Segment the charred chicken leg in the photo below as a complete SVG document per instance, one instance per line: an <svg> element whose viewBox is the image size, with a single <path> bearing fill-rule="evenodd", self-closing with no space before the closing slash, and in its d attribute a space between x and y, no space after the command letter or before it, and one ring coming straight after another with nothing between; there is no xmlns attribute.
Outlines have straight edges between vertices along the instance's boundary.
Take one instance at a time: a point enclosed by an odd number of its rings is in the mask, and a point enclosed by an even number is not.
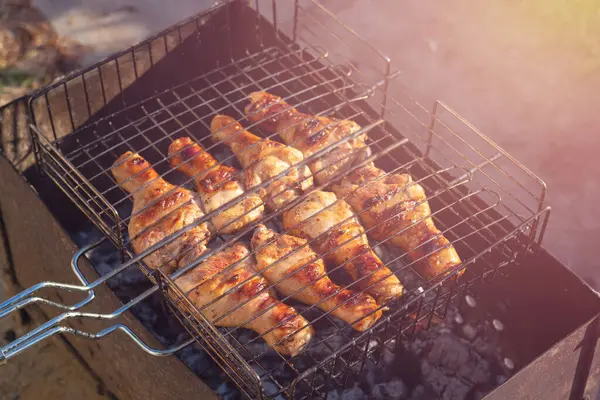
<svg viewBox="0 0 600 400"><path fill-rule="evenodd" d="M175 280L175 284L182 290L206 318L218 326L227 327L241 326L255 331L273 348L281 354L295 356L307 346L313 336L314 332L308 321L297 313L295 309L279 301L267 290L268 284L266 280L256 273L248 248L241 244L235 244L211 256L190 271ZM233 289L234 291L218 299L224 294Z"/></svg>
<svg viewBox="0 0 600 400"><path fill-rule="evenodd" d="M229 202L236 201L230 206L210 219L217 232L227 234L235 233L262 216L264 209L262 201L258 195L254 194L244 195L243 184L236 179L237 171L233 168L219 163L197 143L188 137L182 137L172 142L169 148L170 163L172 167L177 168L186 175L193 177L205 214L209 213Z"/></svg>
<svg viewBox="0 0 600 400"><path fill-rule="evenodd" d="M407 174L398 174L380 178L385 173L369 162L365 165L354 170L332 189L338 196L347 198L355 212L360 213L360 220L369 230L371 236L378 241L391 238L388 242L404 250L412 260L418 260L417 268L427 280L446 273L462 262L452 244L439 231L431 218L430 208L423 188ZM279 133L287 144L303 151L305 157L344 137L352 134L360 128L356 123L346 120L325 119L304 114L293 108L279 97L265 92L255 92L250 95L250 102L245 110L250 121L261 121L260 126L267 131ZM335 156L333 152L321 157L323 163L335 164L336 168L329 169L339 171L350 164L337 162L338 155L349 154L353 151L364 155L366 135L361 135L341 145ZM326 184L336 173L317 174L319 166L311 162L311 169L318 184ZM362 212L368 206L374 206L368 211Z"/></svg>
<svg viewBox="0 0 600 400"><path fill-rule="evenodd" d="M338 200L334 192L312 191L303 202L284 212L283 217L284 228L292 235L311 240L311 245L317 253L333 264L338 265L344 265L345 269L356 282L358 288L366 291L375 297L378 303L382 304L401 295L403 291L403 287L398 279L383 263L369 246L364 230L355 217L349 205L344 200Z"/></svg>
<svg viewBox="0 0 600 400"><path fill-rule="evenodd" d="M385 240L407 252L410 259L415 260L417 269L428 280L448 273L454 267L460 265L461 261L454 247L435 225L431 217L431 211L423 187L413 181L409 174L394 174L385 176L383 171L372 166L358 169L343 179L341 183L333 187L334 192L341 197L345 196L349 204L356 210L364 210L360 215L362 223L370 229L369 234L377 241Z"/></svg>
<svg viewBox="0 0 600 400"><path fill-rule="evenodd" d="M230 147L240 163L245 169L245 182L248 189L267 181L283 172L288 171L286 175L262 188L258 193L270 210L275 210L294 200L303 192L309 189L313 184L312 176L307 166L294 166L304 158L301 151L271 140L261 138L247 131L231 117L224 115L216 115L211 122L212 137L215 142L221 142Z"/></svg>
<svg viewBox="0 0 600 400"><path fill-rule="evenodd" d="M126 152L116 160L112 167L112 173L118 184L133 197L133 209L128 229L134 251L139 254L162 240L201 219L204 215L193 193L185 189L172 185L161 178L148 162L139 155L132 152ZM144 258L145 263L152 269L163 268L164 272L169 273L181 265L181 258L192 255L197 256L206 251L206 243L210 236L209 230L206 223L201 223L187 231L177 238L154 251Z"/></svg>
<svg viewBox="0 0 600 400"><path fill-rule="evenodd" d="M259 122L259 126L269 132L278 133L288 145L298 149L303 152L305 158L331 145L335 145L327 153L316 158L308 164L317 184L322 185L331 181L334 177L365 157L369 155L369 149L365 142L368 137L363 134L342 143L339 141L359 130L360 126L352 121L304 114L293 108L279 97L265 92L256 92L249 94L250 102L245 109L245 113L250 121Z"/></svg>
<svg viewBox="0 0 600 400"><path fill-rule="evenodd" d="M344 289L332 282L327 275L324 263L307 244L307 240L288 235L280 235L264 226L259 224L253 235L251 245L257 261L257 270L271 283L280 282L275 285L279 292L286 296L291 296L295 299L309 305L319 303L318 307L324 311L328 312L353 326L358 331L363 331L369 328L381 317L382 311L377 310L378 306L374 298L366 294Z"/></svg>

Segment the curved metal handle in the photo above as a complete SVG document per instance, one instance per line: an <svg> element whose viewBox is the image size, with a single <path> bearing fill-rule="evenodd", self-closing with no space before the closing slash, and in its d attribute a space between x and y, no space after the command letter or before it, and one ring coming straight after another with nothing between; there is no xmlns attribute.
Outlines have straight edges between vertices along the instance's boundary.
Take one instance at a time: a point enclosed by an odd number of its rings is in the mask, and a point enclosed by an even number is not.
<svg viewBox="0 0 600 400"><path fill-rule="evenodd" d="M106 277L101 278L91 284L86 280L79 267L80 260L86 253L103 243L106 239L104 238L77 251L71 262L71 266L81 285L64 284L53 282L42 282L27 289L0 304L0 319L30 304L39 303L48 305L68 311L55 317L10 343L0 349L0 363L4 363L10 358L18 354L45 339L53 336L58 333L67 333L84 337L95 340L100 339L118 330L124 332L145 352L154 356L165 356L173 354L191 344L195 340L191 338L176 346L166 349L156 349L146 344L129 328L122 324L115 324L96 333L92 333L65 326L59 324L65 320L75 318L108 319L116 318L156 291L158 287L154 286L110 314L85 313L76 311L90 303L95 297L94 288L100 282L106 280ZM40 297L30 297L41 289L47 287L59 288L70 291L80 291L88 293L85 299L74 304L65 304L56 302Z"/></svg>
<svg viewBox="0 0 600 400"><path fill-rule="evenodd" d="M183 343L167 349L156 349L148 345L143 341L129 328L122 324L115 324L96 333L92 333L75 329L70 327L62 326L55 326L40 333L17 345L13 345L14 342L0 349L0 363L6 363L8 359L18 354L45 339L53 336L58 333L68 333L84 337L89 339L96 340L100 339L118 330L123 332L129 337L145 352L153 356L169 356L181 350L194 342L194 338L190 338Z"/></svg>
<svg viewBox="0 0 600 400"><path fill-rule="evenodd" d="M77 285L63 284L52 282L42 282L31 287L25 290L0 304L0 320L11 313L25 307L30 304L39 303L49 305L63 310L72 311L76 310L91 302L95 297L94 289L87 289L89 283L85 278L79 267L79 261L87 252L95 248L105 241L103 239L77 251L71 261L71 267L82 286ZM39 297L29 297L41 289L47 287L59 288L72 291L76 290L87 291L88 293L87 297L76 304L70 305L59 303Z"/></svg>

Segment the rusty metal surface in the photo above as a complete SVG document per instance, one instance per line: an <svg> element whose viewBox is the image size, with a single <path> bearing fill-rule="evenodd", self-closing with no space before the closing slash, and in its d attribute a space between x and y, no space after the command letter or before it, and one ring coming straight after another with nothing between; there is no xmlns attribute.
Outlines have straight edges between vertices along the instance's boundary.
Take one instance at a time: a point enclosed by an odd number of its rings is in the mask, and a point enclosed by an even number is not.
<svg viewBox="0 0 600 400"><path fill-rule="evenodd" d="M0 181L2 185L0 200L16 278L20 287L28 287L43 280L51 280L60 282L77 283L69 265L72 255L77 249L33 190L11 165L3 155L0 159ZM128 399L216 398L213 392L185 366L174 357L156 358L143 353L133 342L117 334L97 342L78 338L66 337L81 357L99 376L107 388L119 398ZM98 298L90 308L90 312L111 312L121 304L107 287L102 286L95 291ZM126 323L148 343L156 347L161 347L145 330L137 320L128 313L125 317ZM81 320L74 323L73 327L95 332L102 326L93 321ZM93 280L95 273L90 265L83 265L86 277ZM76 301L75 295L72 299L63 293L63 301ZM55 315L55 311L45 309L46 314Z"/></svg>

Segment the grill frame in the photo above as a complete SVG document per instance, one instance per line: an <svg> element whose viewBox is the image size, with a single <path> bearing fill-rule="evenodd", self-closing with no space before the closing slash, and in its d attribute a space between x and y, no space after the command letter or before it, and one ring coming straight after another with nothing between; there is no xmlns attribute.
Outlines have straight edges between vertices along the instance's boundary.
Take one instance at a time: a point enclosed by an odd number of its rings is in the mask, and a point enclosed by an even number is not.
<svg viewBox="0 0 600 400"><path fill-rule="evenodd" d="M527 240L520 241L520 245L524 244L524 256L531 250L535 250L541 240L547 219L548 213L543 208L543 194L545 189L542 187L541 191L542 193L536 213L533 214L531 218L526 220L525 224L531 224L529 236ZM38 129L37 127L32 128L36 145L36 153L40 162L39 164L44 168L44 163L48 160L43 158L42 152L46 150L48 143L43 142L46 138ZM416 318L412 319L413 323L408 323L409 327L399 330L403 332L417 327L416 321L420 319L430 319L433 315L431 310L427 311L424 316L419 316L420 311L424 306L427 310L427 304L423 304L422 299L419 304ZM438 282L433 282L426 292L437 291L435 299L433 303L433 308L434 312L438 308L437 305L438 298L441 289L442 279ZM167 290L177 290L170 279L162 274L159 274L159 282L167 288ZM33 110L35 107L33 104L35 100L41 98L46 95L47 91L43 91L34 96L30 104L32 112L32 116L34 115ZM469 287L475 286L475 282L470 282L462 287L456 288L457 297L459 293L464 290L466 292ZM431 142L434 135L434 131L433 126L429 127L429 132L431 132L429 143L427 145L428 152L433 150ZM388 111L386 104L387 96L383 96L383 101L378 103L382 106L380 115L383 115L383 110ZM383 88L387 89L388 83L386 79L383 83L373 86L374 90L379 90ZM474 281L487 279L488 276L494 274L498 271L499 265L497 268L491 271L485 276L478 277ZM124 248L124 242L120 234L115 236L117 245ZM69 160L58 158L59 165L64 166L69 166ZM359 341L358 337L354 342L346 344L345 350L350 346L355 348L359 345L355 344ZM72 170L66 170L67 173L78 173L77 168L71 165ZM514 230L514 231L507 233L507 236L512 236L518 234L519 229ZM333 353L331 356L335 363L339 356ZM431 115L433 121L437 121L435 111ZM121 225L119 221L116 225L120 230L116 232L122 232ZM89 184L89 188L93 192L95 189L94 185ZM93 194L102 198L101 194L97 191ZM388 316L380 321L381 323L385 319L389 320L392 316ZM362 336L366 336L371 337L371 331ZM487 163L493 164L495 160L491 159ZM111 203L107 201L107 205L112 207ZM375 127L368 127L371 129L364 129L369 131ZM59 150L56 155L62 155ZM118 214L115 209L116 218L118 218ZM67 164L60 164L66 160ZM483 166L477 167L481 170ZM310 370L304 373L309 374ZM86 177L81 176L82 180ZM494 143L488 140L490 144ZM480 253L484 254L485 250ZM81 182L85 184L85 180ZM449 302L444 304L449 305ZM542 222L538 224L539 220ZM365 355L362 360L364 361ZM51 88L47 90L53 90ZM110 210L110 207L106 208ZM515 259L510 261L516 261ZM319 366L315 366L317 369ZM447 279L446 277L443 281ZM291 390L293 391L293 386ZM110 238L114 240L114 238Z"/></svg>

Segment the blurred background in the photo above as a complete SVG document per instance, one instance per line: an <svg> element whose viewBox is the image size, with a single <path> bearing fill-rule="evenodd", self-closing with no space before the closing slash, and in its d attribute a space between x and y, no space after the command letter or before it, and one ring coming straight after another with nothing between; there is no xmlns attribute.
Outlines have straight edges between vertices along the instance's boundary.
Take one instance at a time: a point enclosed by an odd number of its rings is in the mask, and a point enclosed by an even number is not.
<svg viewBox="0 0 600 400"><path fill-rule="evenodd" d="M548 185L548 203L553 210L544 244L562 262L566 264L596 288L600 287L600 269L595 252L600 242L600 221L596 209L600 193L600 164L596 162L600 151L600 111L600 3L594 0L490 0L483 2L464 0L428 1L417 0L321 0L323 4L392 59L394 67L402 71L406 89L427 108L439 99L447 103L541 177ZM207 0L0 0L0 105L58 79L76 68L89 65L213 4ZM3 368L0 380L0 397L9 399L70 398L110 398L97 380L72 358L62 342L51 341ZM0 340L11 340L27 321L18 318L2 322ZM292 4L293 0L279 0L280 7ZM45 376L44 380L27 379L30 375Z"/></svg>

